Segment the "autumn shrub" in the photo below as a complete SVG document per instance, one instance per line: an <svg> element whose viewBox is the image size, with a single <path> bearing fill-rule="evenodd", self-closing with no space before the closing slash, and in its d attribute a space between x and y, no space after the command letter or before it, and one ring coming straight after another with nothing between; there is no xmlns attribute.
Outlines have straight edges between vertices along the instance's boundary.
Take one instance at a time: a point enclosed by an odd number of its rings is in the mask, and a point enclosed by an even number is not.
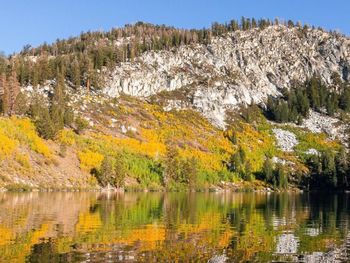
<svg viewBox="0 0 350 263"><path fill-rule="evenodd" d="M77 117L75 120L75 131L79 134L83 132L88 126L89 125L88 121L80 117Z"/></svg>
<svg viewBox="0 0 350 263"><path fill-rule="evenodd" d="M31 165L30 164L29 156L30 155L26 154L17 153L16 156L16 160L20 165L21 163L21 166L27 169L30 169Z"/></svg>
<svg viewBox="0 0 350 263"><path fill-rule="evenodd" d="M9 138L5 135L0 132L0 160L4 159L9 156L15 151L17 147L17 143L16 141Z"/></svg>
<svg viewBox="0 0 350 263"><path fill-rule="evenodd" d="M74 144L75 144L75 137L76 137L75 133L71 130L63 130L61 131L60 131L57 137L57 139L60 143L65 145L70 146Z"/></svg>
<svg viewBox="0 0 350 263"><path fill-rule="evenodd" d="M21 119L13 117L9 119L2 119L0 122L0 131L12 140L17 141L17 143L23 147L27 146L30 149L46 157L46 158L51 159L53 154L49 147L47 145L45 141L39 137L36 131L34 124L30 120L25 118Z"/></svg>
<svg viewBox="0 0 350 263"><path fill-rule="evenodd" d="M101 165L104 158L105 157L101 154L96 152L89 151L91 150L88 150L80 152L79 151L78 155L80 163L80 168L83 170L90 172L94 169L99 169Z"/></svg>

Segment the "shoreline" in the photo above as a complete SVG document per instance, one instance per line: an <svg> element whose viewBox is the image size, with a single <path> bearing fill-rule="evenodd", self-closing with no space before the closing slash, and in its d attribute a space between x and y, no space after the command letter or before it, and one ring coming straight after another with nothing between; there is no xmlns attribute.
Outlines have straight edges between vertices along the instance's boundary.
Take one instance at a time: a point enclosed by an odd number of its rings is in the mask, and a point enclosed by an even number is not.
<svg viewBox="0 0 350 263"><path fill-rule="evenodd" d="M20 188L22 187L14 188L13 187L8 189L6 188L0 188L0 193L30 193L34 192L47 193L65 193L63 192L72 193L87 192L104 193L117 193L121 194L126 193L267 193L265 194L272 193L310 193L316 192L333 193L350 193L350 190L327 191L320 189L310 190L306 190L295 188L288 189L284 190L260 189L234 188L236 189L216 189L210 188L194 190L176 190L157 189L159 190L149 189L138 190L132 189L119 189L89 188L28 188Z"/></svg>
<svg viewBox="0 0 350 263"><path fill-rule="evenodd" d="M22 184L11 184L0 187L0 193L5 192L18 192L16 193L25 192L88 192L111 193L246 193L304 193L302 192L311 193L315 192L330 193L350 193L350 189L339 189L335 190L325 189L305 189L301 186L289 186L287 189L273 188L273 186L267 185L261 181L247 182L243 181L238 183L221 183L217 185L213 185L201 187L197 187L194 189L187 188L169 189L163 186L152 188L143 187L140 185L129 185L119 189L111 187L92 186L72 187L62 186L64 187L41 186L41 187Z"/></svg>

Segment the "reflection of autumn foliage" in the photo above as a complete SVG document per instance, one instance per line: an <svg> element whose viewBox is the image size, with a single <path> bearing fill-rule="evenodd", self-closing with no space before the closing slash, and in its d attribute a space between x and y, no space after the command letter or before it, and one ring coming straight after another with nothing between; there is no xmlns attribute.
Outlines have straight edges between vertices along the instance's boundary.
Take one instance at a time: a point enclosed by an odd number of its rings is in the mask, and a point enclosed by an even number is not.
<svg viewBox="0 0 350 263"><path fill-rule="evenodd" d="M16 238L14 233L11 233L12 231L8 229L2 229L0 226L0 234L2 241L0 241L0 262L25 262L26 256L30 254L32 246L41 242L41 239L45 237L47 234L49 226L48 224L43 224L43 225L31 231L25 233L20 236L20 240L15 243L12 241Z"/></svg>
<svg viewBox="0 0 350 263"><path fill-rule="evenodd" d="M94 213L87 212L83 213L80 213L79 215L78 222L76 226L77 233L78 232L92 232L100 228L101 228L102 224L100 216L98 213Z"/></svg>
<svg viewBox="0 0 350 263"><path fill-rule="evenodd" d="M77 251L84 253L89 250L90 255L119 254L131 254L139 261L166 261L172 259L180 261L193 260L206 261L214 255L221 254L225 250L228 257L236 262L257 261L272 261L278 237L285 232L294 233L300 241L302 251L328 250L331 244L338 245L349 230L343 225L340 229L335 217L339 215L345 223L350 221L346 205L339 196L338 203L342 205L333 208L334 201L328 202L328 206L312 211L306 207L302 195L282 194L187 194L183 193L169 194L118 194L102 195L97 198L95 193L85 193L55 196L55 194L45 195L47 202L39 202L35 198L35 209L28 210L27 199L5 194L4 201L0 202L0 208L7 213L0 214L0 262L22 262L31 252L33 245L52 240L49 253L55 253L59 255L68 255ZM310 220L323 226L317 236L307 235L305 230L309 225ZM13 213L12 201L20 205L17 213ZM67 210L66 205L62 205L62 200L71 207L71 211ZM323 215L323 209L328 209L327 215Z"/></svg>
<svg viewBox="0 0 350 263"><path fill-rule="evenodd" d="M0 235L1 237L0 242L0 246L5 246L3 245L9 244L14 237L14 234L12 230L11 229L4 226L0 226Z"/></svg>
<svg viewBox="0 0 350 263"><path fill-rule="evenodd" d="M135 244L135 242L141 242L140 251L147 251L157 249L157 244L158 244L165 241L165 237L166 231L163 225L147 225L142 228L133 230L126 236L124 238L118 239L113 240L113 242L131 245Z"/></svg>

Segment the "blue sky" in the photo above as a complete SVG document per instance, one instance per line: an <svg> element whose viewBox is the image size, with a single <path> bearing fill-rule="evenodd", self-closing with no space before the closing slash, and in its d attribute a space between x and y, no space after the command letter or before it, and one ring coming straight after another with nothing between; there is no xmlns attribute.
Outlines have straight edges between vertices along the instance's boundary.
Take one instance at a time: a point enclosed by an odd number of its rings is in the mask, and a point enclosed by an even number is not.
<svg viewBox="0 0 350 263"><path fill-rule="evenodd" d="M158 24L165 24L183 28L196 28L209 27L213 21L226 22L233 18L238 19L242 16L249 17L290 19L330 29L338 30L350 36L350 0L253 0L249 1L245 0L54 0L8 0L1 3L0 22L0 50L8 54L21 50L26 43L36 46L46 41L50 43L59 38L64 38L77 35L82 31L93 30L108 30L113 27L120 27L127 23L142 21Z"/></svg>

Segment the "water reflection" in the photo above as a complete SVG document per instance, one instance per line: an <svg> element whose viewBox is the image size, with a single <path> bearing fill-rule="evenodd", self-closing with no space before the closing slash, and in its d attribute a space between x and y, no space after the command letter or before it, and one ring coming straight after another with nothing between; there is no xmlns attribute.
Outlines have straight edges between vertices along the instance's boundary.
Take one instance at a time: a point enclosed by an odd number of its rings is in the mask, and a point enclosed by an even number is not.
<svg viewBox="0 0 350 263"><path fill-rule="evenodd" d="M254 261L259 262L282 261L311 262L344 262L350 259L350 240L349 223L350 216L349 195L297 194L264 194L242 193L211 194L207 193L196 194L176 193L172 194L150 193L111 194L107 195L95 193L3 193L0 196L0 262L135 262L189 262L204 262L215 259L239 262Z"/></svg>

